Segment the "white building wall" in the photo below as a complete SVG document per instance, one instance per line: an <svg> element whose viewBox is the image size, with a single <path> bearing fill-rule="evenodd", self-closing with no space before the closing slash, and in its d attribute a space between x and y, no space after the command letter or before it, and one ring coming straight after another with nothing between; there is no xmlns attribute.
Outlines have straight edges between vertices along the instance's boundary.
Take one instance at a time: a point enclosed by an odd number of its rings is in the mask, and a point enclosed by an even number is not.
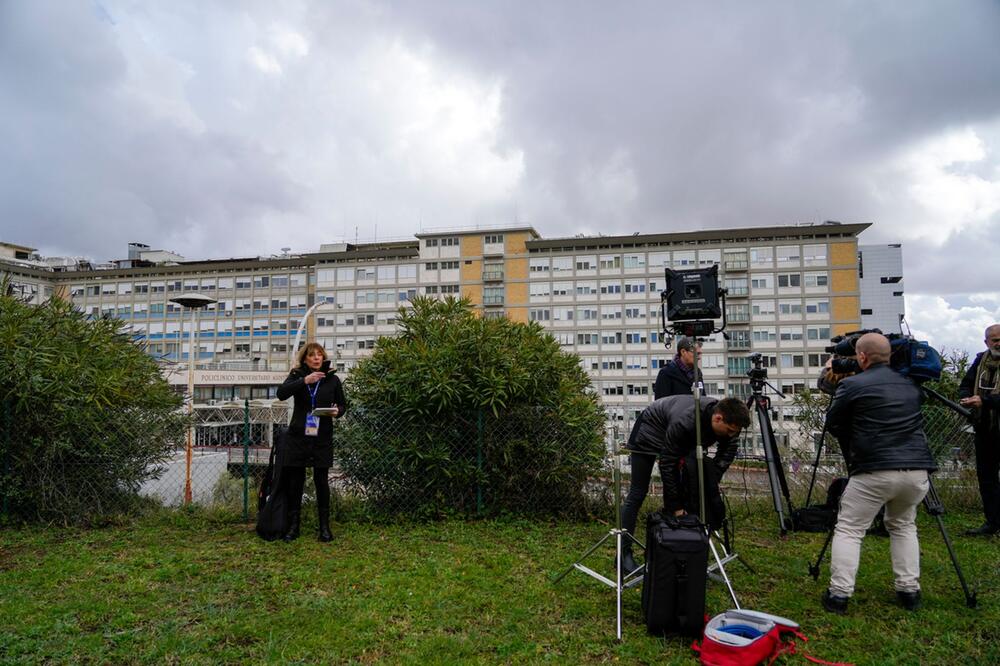
<svg viewBox="0 0 1000 666"><path fill-rule="evenodd" d="M859 245L859 266L862 328L878 328L884 333L901 333L900 321L905 313L902 251L900 243L887 245Z"/></svg>

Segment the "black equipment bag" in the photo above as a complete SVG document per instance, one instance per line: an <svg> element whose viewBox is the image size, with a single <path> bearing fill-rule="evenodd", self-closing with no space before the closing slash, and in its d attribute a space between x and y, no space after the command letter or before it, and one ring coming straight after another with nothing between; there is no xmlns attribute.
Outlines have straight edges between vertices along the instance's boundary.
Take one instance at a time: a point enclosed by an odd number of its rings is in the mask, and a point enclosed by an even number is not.
<svg viewBox="0 0 1000 666"><path fill-rule="evenodd" d="M833 528L836 523L840 498L847 484L847 478L837 477L831 484L827 492L827 498L825 504L815 504L794 510L792 516L794 530L804 532L826 532Z"/></svg>
<svg viewBox="0 0 1000 666"><path fill-rule="evenodd" d="M280 482L282 469L280 451L284 443L284 431L276 436L269 455L269 462L258 491L258 511L256 529L258 536L267 541L271 541L279 539L287 532L289 525L287 501Z"/></svg>
<svg viewBox="0 0 1000 666"><path fill-rule="evenodd" d="M694 637L701 636L705 620L705 602L708 556L708 535L696 516L690 515L676 517L653 513L647 519L646 552L646 566L642 590L642 608L648 631L657 634L666 632Z"/></svg>
<svg viewBox="0 0 1000 666"><path fill-rule="evenodd" d="M799 532L827 532L832 528L836 521L836 511L828 508L822 504L816 504L806 507L801 507L794 510L792 514L793 530Z"/></svg>

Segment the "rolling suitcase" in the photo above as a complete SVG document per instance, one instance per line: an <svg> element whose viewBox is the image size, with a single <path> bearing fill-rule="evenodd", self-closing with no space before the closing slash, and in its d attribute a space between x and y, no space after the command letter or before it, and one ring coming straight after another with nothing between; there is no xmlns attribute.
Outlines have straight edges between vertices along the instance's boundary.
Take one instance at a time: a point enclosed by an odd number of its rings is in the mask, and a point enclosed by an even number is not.
<svg viewBox="0 0 1000 666"><path fill-rule="evenodd" d="M695 637L701 636L704 624L708 555L708 536L696 515L677 517L654 513L647 518L646 565L642 591L642 608L648 631L656 634L669 633Z"/></svg>

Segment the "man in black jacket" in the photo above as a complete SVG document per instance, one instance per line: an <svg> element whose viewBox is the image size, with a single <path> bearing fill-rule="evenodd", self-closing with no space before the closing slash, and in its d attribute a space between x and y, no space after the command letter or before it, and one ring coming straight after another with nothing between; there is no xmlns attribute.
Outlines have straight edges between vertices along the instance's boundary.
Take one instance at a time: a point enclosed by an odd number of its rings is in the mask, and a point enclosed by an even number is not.
<svg viewBox="0 0 1000 666"><path fill-rule="evenodd" d="M658 462L663 486L665 510L679 516L685 513L685 498L680 486L680 461L696 449L695 408L693 395L679 395L659 399L650 404L639 416L631 432L628 444L631 466L631 482L629 491L622 509L622 527L634 535L638 513L647 494L654 462ZM711 444L719 443L714 459L706 459L706 476L720 477L736 457L739 432L750 425L749 410L743 402L735 398L715 399L700 399L702 447L707 449ZM622 569L628 573L637 569L629 540L622 556Z"/></svg>
<svg viewBox="0 0 1000 666"><path fill-rule="evenodd" d="M692 394L692 385L695 377L694 370L695 352L700 353L700 344L695 339L687 337L679 337L676 344L677 352L674 358L663 366L658 373L654 385L654 400L673 395ZM699 385L703 378L699 369L698 376ZM700 394L705 395L703 386Z"/></svg>
<svg viewBox="0 0 1000 666"><path fill-rule="evenodd" d="M888 339L878 333L867 333L856 342L857 361L863 372L840 381L827 416L827 428L840 441L850 478L842 496L832 544L830 586L822 595L822 607L831 612L844 613L854 589L863 537L881 507L885 506L885 525L890 535L890 549L898 602L907 610L916 610L920 604L919 569L919 545L915 520L916 510L929 488L928 474L936 468L925 437L921 409L922 394L918 386L889 367L890 345Z"/></svg>
<svg viewBox="0 0 1000 666"><path fill-rule="evenodd" d="M1000 533L1000 443L1000 324L994 324L984 331L987 350L978 354L962 380L959 390L961 404L972 409L975 417L975 445L977 474L986 522L981 527L965 532L971 536L988 536Z"/></svg>

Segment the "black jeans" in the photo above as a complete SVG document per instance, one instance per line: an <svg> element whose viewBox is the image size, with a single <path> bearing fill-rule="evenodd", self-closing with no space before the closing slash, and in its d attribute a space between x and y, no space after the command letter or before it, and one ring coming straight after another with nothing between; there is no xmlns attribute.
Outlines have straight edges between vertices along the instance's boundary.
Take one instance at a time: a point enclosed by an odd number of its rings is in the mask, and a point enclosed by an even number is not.
<svg viewBox="0 0 1000 666"><path fill-rule="evenodd" d="M987 428L982 428L982 432L977 432L975 438L976 466L979 488L982 500L985 519L988 524L995 527L1000 527L1000 432Z"/></svg>
<svg viewBox="0 0 1000 666"><path fill-rule="evenodd" d="M621 510L621 519L622 527L634 536L638 513L647 496L654 464L659 464L661 477L667 472L656 454L632 453L630 457L631 479L629 490Z"/></svg>
<svg viewBox="0 0 1000 666"><path fill-rule="evenodd" d="M305 479L305 467L286 467L282 469L282 482L287 494L289 511L300 511ZM313 467L313 478L316 489L317 510L321 513L330 509L329 467Z"/></svg>
<svg viewBox="0 0 1000 666"><path fill-rule="evenodd" d="M638 452L637 436L642 422L641 414L636 420L630 433L627 448L633 452L630 456L631 480L629 490L621 510L621 521L622 527L634 536L638 513L648 493L654 463L660 464L661 477L665 472L664 467L657 454ZM627 539L624 544L631 550L631 542Z"/></svg>

